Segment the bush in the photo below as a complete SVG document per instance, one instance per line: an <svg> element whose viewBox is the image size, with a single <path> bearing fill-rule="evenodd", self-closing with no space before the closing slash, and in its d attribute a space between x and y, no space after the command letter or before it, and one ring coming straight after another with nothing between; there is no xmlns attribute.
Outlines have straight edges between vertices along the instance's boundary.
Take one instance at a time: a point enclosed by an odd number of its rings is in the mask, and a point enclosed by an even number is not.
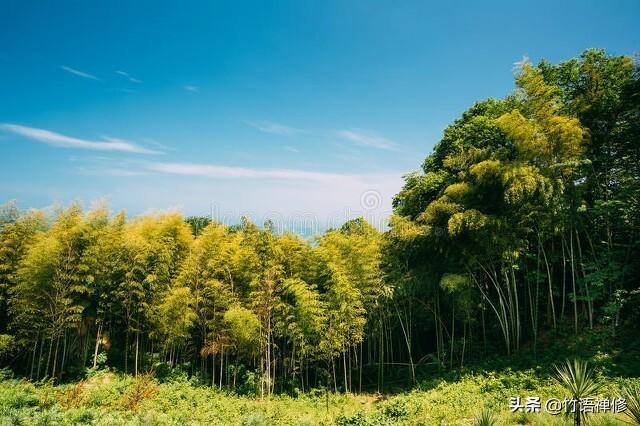
<svg viewBox="0 0 640 426"><path fill-rule="evenodd" d="M382 413L386 417L393 419L400 419L404 418L408 416L410 412L410 406L408 401L403 399L393 399L379 404L378 408Z"/></svg>
<svg viewBox="0 0 640 426"><path fill-rule="evenodd" d="M4 381L0 389L0 406L3 410L18 409L30 407L34 407L39 405L39 399L33 390L33 386L29 384L25 384L15 381Z"/></svg>
<svg viewBox="0 0 640 426"><path fill-rule="evenodd" d="M150 374L144 374L136 377L131 385L123 396L121 406L125 409L131 411L137 411L141 403L144 399L149 398L157 392L158 387Z"/></svg>
<svg viewBox="0 0 640 426"><path fill-rule="evenodd" d="M336 420L336 426L367 426L376 424L363 413L359 412L351 416L343 415L339 416Z"/></svg>
<svg viewBox="0 0 640 426"><path fill-rule="evenodd" d="M241 423L240 421L241 426L265 426L268 424L266 419L265 416L259 413L252 413L242 418Z"/></svg>

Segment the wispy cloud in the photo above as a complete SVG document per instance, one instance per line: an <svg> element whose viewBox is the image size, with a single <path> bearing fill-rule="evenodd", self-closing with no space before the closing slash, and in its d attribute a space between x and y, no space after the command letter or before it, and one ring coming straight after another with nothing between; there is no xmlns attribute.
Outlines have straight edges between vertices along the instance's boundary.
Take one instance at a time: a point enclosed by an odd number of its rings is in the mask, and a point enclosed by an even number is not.
<svg viewBox="0 0 640 426"><path fill-rule="evenodd" d="M255 128L264 133L268 133L272 134L289 136L306 132L304 130L289 126L274 122L268 121L245 121L246 124L250 126Z"/></svg>
<svg viewBox="0 0 640 426"><path fill-rule="evenodd" d="M130 82L135 83L142 83L142 80L135 78L128 73L124 71L116 71L116 74L120 75L128 79Z"/></svg>
<svg viewBox="0 0 640 426"><path fill-rule="evenodd" d="M343 130L339 130L335 133L341 138L362 146L366 146L380 149L391 150L395 149L397 145L394 141L390 140L372 132L360 129L347 129Z"/></svg>
<svg viewBox="0 0 640 426"><path fill-rule="evenodd" d="M142 138L140 141L148 145L154 146L159 149L163 151L178 151L178 149L174 147L169 146L162 143L153 138Z"/></svg>
<svg viewBox="0 0 640 426"><path fill-rule="evenodd" d="M101 81L99 78L93 75L73 68L63 65L61 65L60 68L65 71L72 74L83 78L88 79L99 81Z"/></svg>
<svg viewBox="0 0 640 426"><path fill-rule="evenodd" d="M158 173L217 178L267 178L282 179L301 180L321 182L326 182L340 180L347 178L352 178L353 176L331 173L313 172L291 169L261 169L237 167L233 167L218 165L191 163L158 163L147 164L147 169Z"/></svg>
<svg viewBox="0 0 640 426"><path fill-rule="evenodd" d="M301 151L298 149L290 146L286 146L286 145L282 147L283 150L294 153L298 153Z"/></svg>
<svg viewBox="0 0 640 426"><path fill-rule="evenodd" d="M290 169L262 169L205 164L187 163L154 162L141 165L142 169L157 174L150 179L131 178L131 184L122 192L134 202L153 199L153 205L166 205L179 203L194 208L208 209L221 220L248 215L261 223L264 215L276 215L281 222L289 220L289 215L296 220L303 218L306 224L308 219L317 219L333 228L355 217L363 216L383 230L390 212L393 197L403 186L402 172L395 171L359 173L329 173ZM145 189L137 191L140 195L133 196L131 192L145 184Z"/></svg>
<svg viewBox="0 0 640 426"><path fill-rule="evenodd" d="M148 174L147 172L136 170L132 170L120 168L93 168L79 167L75 170L78 174L88 176L100 176L123 177L127 177L142 176Z"/></svg>
<svg viewBox="0 0 640 426"><path fill-rule="evenodd" d="M197 93L199 92L199 88L197 86L191 85L186 85L182 87L187 91L195 93Z"/></svg>
<svg viewBox="0 0 640 426"><path fill-rule="evenodd" d="M151 150L122 139L107 137L102 137L102 140L94 140L82 139L68 136L48 130L7 123L0 123L0 130L18 135L36 141L63 148L73 148L100 151L114 151L145 154L160 154L160 151Z"/></svg>

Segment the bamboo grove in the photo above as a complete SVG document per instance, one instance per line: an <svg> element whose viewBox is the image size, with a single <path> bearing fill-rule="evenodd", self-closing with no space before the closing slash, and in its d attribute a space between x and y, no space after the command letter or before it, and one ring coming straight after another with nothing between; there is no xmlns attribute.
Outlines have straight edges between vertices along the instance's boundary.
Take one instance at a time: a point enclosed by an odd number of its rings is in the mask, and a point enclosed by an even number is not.
<svg viewBox="0 0 640 426"><path fill-rule="evenodd" d="M310 241L291 234L277 234L269 223L259 227L247 219L235 227L168 213L128 218L124 212L112 216L105 206L84 212L77 204L64 209L19 211L14 204L5 204L0 221L0 362L28 379L61 381L84 374L87 368L110 368L132 374L152 371L157 375L186 374L210 386L264 394L323 387L348 392L382 388L395 380L410 384L432 369L456 368L498 352L510 357L539 351L540 346L562 336L600 331L610 338L623 331L637 334L640 308L640 234L640 71L632 58L589 49L578 58L558 64L521 62L516 73L516 91L505 98L477 102L449 127L419 171L406 176L387 230L381 233L362 219L353 220Z"/></svg>

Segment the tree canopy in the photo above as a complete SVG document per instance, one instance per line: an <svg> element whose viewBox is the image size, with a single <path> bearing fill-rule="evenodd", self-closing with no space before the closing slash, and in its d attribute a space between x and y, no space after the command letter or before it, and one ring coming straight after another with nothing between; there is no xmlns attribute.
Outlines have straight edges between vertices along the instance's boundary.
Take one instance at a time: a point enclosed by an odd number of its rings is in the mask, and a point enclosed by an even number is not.
<svg viewBox="0 0 640 426"><path fill-rule="evenodd" d="M565 337L596 333L604 339L627 333L637 341L640 300L640 66L629 56L611 56L600 50L586 50L580 57L556 64L520 62L515 78L516 90L504 98L478 101L447 128L418 171L406 175L403 189L395 196L388 228L383 233L359 218L308 240L289 233L277 233L269 222L260 227L244 217L239 225L229 226L201 217L184 218L173 212L128 218L125 212L111 214L105 206L85 212L77 203L49 214L36 210L20 211L14 201L0 207L0 362L33 381L48 378L58 381L82 375L85 369L112 368L136 375L148 371L166 375L179 370L208 384L264 394L323 387L350 392L366 388L380 390L395 379L413 384L420 375L483 360L490 353L538 355L540 345Z"/></svg>

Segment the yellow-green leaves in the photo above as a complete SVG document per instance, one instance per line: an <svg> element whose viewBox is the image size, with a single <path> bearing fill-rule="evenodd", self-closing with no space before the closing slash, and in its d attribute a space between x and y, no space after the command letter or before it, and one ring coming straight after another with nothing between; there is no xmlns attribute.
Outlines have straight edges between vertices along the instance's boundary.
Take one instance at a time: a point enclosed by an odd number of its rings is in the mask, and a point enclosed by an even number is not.
<svg viewBox="0 0 640 426"><path fill-rule="evenodd" d="M396 240L409 243L425 233L426 230L424 226L419 224L407 217L400 216L394 213L389 220L390 232L387 234Z"/></svg>
<svg viewBox="0 0 640 426"><path fill-rule="evenodd" d="M192 295L189 287L174 287L167 292L158 308L158 314L157 318L159 331L167 346L183 343L190 335L190 329L196 319L196 315L192 308Z"/></svg>
<svg viewBox="0 0 640 426"><path fill-rule="evenodd" d="M553 159L557 162L564 162L576 159L582 153L583 149L582 144L588 133L581 125L577 118L557 115L550 118L546 124L546 131L550 140L553 141L552 149Z"/></svg>
<svg viewBox="0 0 640 426"><path fill-rule="evenodd" d="M534 161L546 158L550 156L552 151L551 143L540 124L530 119L525 118L518 109L502 115L496 122L500 127L514 143L515 148L522 159L526 161Z"/></svg>
<svg viewBox="0 0 640 426"><path fill-rule="evenodd" d="M503 115L496 121L499 126L513 142L522 160L534 162L547 167L558 162L564 162L575 158L581 154L583 141L586 136L586 132L576 118L561 115L559 105L559 90L545 82L541 71L525 62L517 79L517 83L522 92L522 108L524 115L517 109Z"/></svg>
<svg viewBox="0 0 640 426"><path fill-rule="evenodd" d="M493 160L486 160L479 163L472 165L469 170L471 174L478 182L483 183L487 183L500 177L502 170L502 164L500 160L491 159Z"/></svg>
<svg viewBox="0 0 640 426"><path fill-rule="evenodd" d="M242 352L253 352L259 342L260 334L260 322L257 316L250 310L237 305L229 308L224 314L223 320L229 335L235 346Z"/></svg>
<svg viewBox="0 0 640 426"><path fill-rule="evenodd" d="M528 165L516 165L506 169L502 175L502 180L505 188L504 193L504 201L508 204L516 204L528 201L539 202L541 207L547 205L553 195L553 187L550 179L542 175L537 167Z"/></svg>
<svg viewBox="0 0 640 426"><path fill-rule="evenodd" d="M543 120L558 113L560 108L559 101L559 96L560 92L557 87L547 84L541 71L537 68L533 66L525 59L521 64L519 72L516 78L516 85L521 89L521 94L525 100L525 104L530 115L537 119Z"/></svg>
<svg viewBox="0 0 640 426"><path fill-rule="evenodd" d="M447 223L448 219L454 214L460 211L462 207L460 204L450 201L448 197L444 196L434 201L429 204L423 214L419 215L418 221L429 225L442 226Z"/></svg>
<svg viewBox="0 0 640 426"><path fill-rule="evenodd" d="M465 289L470 285L469 279L470 278L466 275L451 273L445 273L441 278L440 283L440 287L451 293Z"/></svg>
<svg viewBox="0 0 640 426"><path fill-rule="evenodd" d="M462 202L467 195L472 191L471 185L467 182L457 182L446 187L443 193L451 199L457 202Z"/></svg>
<svg viewBox="0 0 640 426"><path fill-rule="evenodd" d="M456 236L461 234L466 231L471 232L479 231L490 223L490 218L486 215L475 209L470 209L463 212L454 213L448 221L448 231L451 236Z"/></svg>

